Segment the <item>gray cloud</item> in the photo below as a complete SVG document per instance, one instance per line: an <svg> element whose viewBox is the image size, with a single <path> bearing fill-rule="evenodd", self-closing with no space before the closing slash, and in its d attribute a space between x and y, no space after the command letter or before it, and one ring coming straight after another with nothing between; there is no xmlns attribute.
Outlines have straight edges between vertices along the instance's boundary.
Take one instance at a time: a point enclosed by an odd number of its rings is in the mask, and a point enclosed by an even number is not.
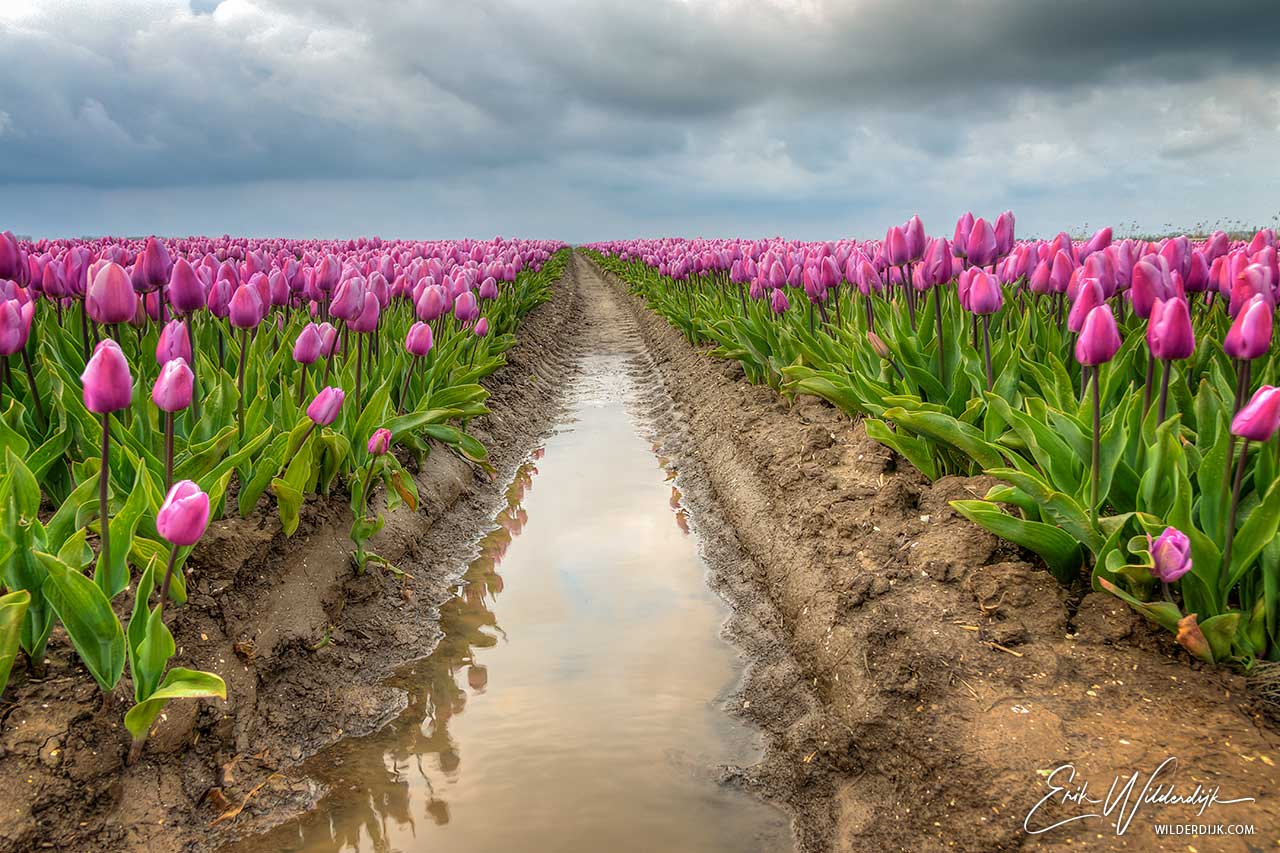
<svg viewBox="0 0 1280 853"><path fill-rule="evenodd" d="M923 0L498 0L355 3L345 0L127 0L86 6L83 0L30 0L0 9L0 59L7 71L0 97L0 224L43 233L123 231L402 232L398 224L485 232L558 226L569 240L657 232L873 233L917 210L940 232L961 209L1015 207L1024 226L1044 231L1101 221L1195 222L1205 216L1271 217L1280 175L1273 153L1280 138L1280 95L1270 83L1280 71L1280 19L1247 2L1078 3L982 0L945 4ZM77 197L90 203L59 205L48 200Z"/></svg>

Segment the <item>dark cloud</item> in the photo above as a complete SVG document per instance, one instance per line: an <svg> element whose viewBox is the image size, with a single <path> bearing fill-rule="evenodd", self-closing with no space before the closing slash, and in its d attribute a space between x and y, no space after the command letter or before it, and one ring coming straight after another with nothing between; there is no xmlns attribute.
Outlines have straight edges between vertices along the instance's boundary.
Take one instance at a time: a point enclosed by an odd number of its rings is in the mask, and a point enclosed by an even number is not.
<svg viewBox="0 0 1280 853"><path fill-rule="evenodd" d="M1270 83L1280 72L1280 19L1252 2L1111 2L832 0L402 0L368 3L334 0L129 0L90 5L83 0L17 0L0 11L0 58L7 76L0 94L0 216L12 221L45 209L25 201L36 187L87 188L98 202L67 215L111 217L114 205L148 230L159 230L132 199L181 186L186 202L170 208L179 221L206 221L205 208L223 211L250 188L315 200L343 185L379 188L381 203L403 213L429 196L433 204L529 206L554 197L573 208L551 217L585 238L605 222L588 193L606 193L623 224L699 224L721 215L726 228L822 224L845 229L922 209L944 219L969 206L1032 204L1042 218L1120 215L1165 204L1175 216L1195 208L1186 190L1213 168L1223 176L1214 211L1266 211L1251 194L1278 181L1272 152L1280 136L1280 97ZM360 231L369 205L341 203L333 195L334 229ZM523 212L479 208L451 221L523 222ZM256 206L283 218L276 230L317 221L315 212L290 214L289 204ZM1258 162L1248 177L1222 160ZM234 220L212 230L238 230Z"/></svg>

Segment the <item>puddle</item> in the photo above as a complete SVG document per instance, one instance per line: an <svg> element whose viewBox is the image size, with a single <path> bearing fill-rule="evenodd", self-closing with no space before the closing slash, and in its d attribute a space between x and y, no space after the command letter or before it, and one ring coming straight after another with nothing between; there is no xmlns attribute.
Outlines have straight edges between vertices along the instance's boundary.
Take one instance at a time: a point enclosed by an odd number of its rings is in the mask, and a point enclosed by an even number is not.
<svg viewBox="0 0 1280 853"><path fill-rule="evenodd" d="M406 667L389 683L408 692L408 708L378 733L338 744L308 762L305 769L332 789L316 810L269 833L234 845L239 853L274 851L508 851L791 850L789 821L778 809L716 782L716 765L753 762L759 755L759 736L724 711L721 704L742 673L736 652L718 636L728 608L709 588L674 477L655 446L640 437L628 405L632 391L624 355L590 356L572 393L570 420L514 477L503 509L440 615L444 637L432 655Z"/></svg>

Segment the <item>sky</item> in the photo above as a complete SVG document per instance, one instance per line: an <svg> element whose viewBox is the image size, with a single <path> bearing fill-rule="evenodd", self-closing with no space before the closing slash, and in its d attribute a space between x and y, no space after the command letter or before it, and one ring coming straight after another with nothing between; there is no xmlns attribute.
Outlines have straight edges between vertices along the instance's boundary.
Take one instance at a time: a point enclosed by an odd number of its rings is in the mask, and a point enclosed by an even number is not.
<svg viewBox="0 0 1280 853"><path fill-rule="evenodd" d="M917 212L930 232L949 235L959 214L1016 211L1020 237L1113 226L1124 232L1196 230L1222 223L1276 225L1280 206L1280 18L1265 0L1080 0L179 0L0 0L0 229L33 236L231 234L303 237L379 236L418 238L517 236L577 242L643 236L873 237Z"/></svg>

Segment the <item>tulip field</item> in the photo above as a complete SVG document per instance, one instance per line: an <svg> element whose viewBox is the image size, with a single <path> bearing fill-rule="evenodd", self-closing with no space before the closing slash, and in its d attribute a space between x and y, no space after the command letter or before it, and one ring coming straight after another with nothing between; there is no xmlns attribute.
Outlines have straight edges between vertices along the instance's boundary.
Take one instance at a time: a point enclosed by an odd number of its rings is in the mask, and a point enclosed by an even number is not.
<svg viewBox="0 0 1280 853"><path fill-rule="evenodd" d="M1039 555L1061 584L1105 590L1176 635L1177 642L1201 660L1250 668L1256 661L1280 660L1280 389L1280 365L1272 334L1280 280L1276 234L1267 228L1238 239L1218 231L1204 239L1116 240L1107 228L1088 238L1016 239L1014 214L1006 212L991 222L965 214L950 237L929 237L919 217L889 229L883 240L821 242L660 239L602 243L589 247L600 264L623 280L694 343L713 345L715 355L739 362L748 379L790 394L815 394L863 421L868 435L899 453L929 478L984 474L996 481L982 500L955 500L952 507L976 524Z"/></svg>
<svg viewBox="0 0 1280 853"><path fill-rule="evenodd" d="M486 412L482 379L502 365L522 316L546 299L567 258L561 243L516 240L419 242L371 240L120 239L19 241L7 232L0 236L0 606L0 693L16 665L39 675L54 625L59 624L100 689L110 694L128 671L134 703L123 713L136 760L161 710L172 700L226 695L220 676L168 665L177 650L165 614L187 599L183 565L213 518L248 515L268 503L286 536L295 532L314 494L350 501L353 570L398 570L369 547L387 512L401 503L417 507L416 485L401 463L445 447L483 466L487 449L467 432L468 421Z"/></svg>

